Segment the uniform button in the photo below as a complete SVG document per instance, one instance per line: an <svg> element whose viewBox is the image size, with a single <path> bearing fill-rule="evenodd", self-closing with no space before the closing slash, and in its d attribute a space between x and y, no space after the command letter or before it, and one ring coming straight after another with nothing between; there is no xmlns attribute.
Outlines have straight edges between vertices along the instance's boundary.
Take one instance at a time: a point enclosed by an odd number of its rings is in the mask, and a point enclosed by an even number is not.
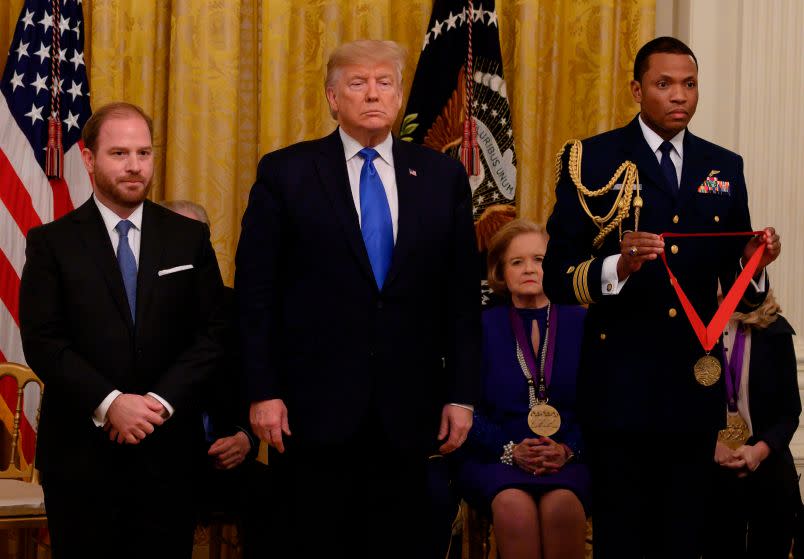
<svg viewBox="0 0 804 559"><path fill-rule="evenodd" d="M670 248L673 255L677 254L679 250L678 246L674 244Z"/></svg>
<svg viewBox="0 0 804 559"><path fill-rule="evenodd" d="M679 217L678 215L674 215L672 219L673 223L676 224L679 222Z"/></svg>
<svg viewBox="0 0 804 559"><path fill-rule="evenodd" d="M719 223L720 219L718 215L715 215L714 218L714 222Z"/></svg>
<svg viewBox="0 0 804 559"><path fill-rule="evenodd" d="M601 333L600 336L600 340L602 341L606 340L606 335L605 333Z"/></svg>
<svg viewBox="0 0 804 559"><path fill-rule="evenodd" d="M613 289L613 285L610 283L608 283L606 288L607 290L607 292L611 292Z"/></svg>
<svg viewBox="0 0 804 559"><path fill-rule="evenodd" d="M675 308L671 308L668 310L668 314L670 318L674 318L677 316L677 312Z"/></svg>

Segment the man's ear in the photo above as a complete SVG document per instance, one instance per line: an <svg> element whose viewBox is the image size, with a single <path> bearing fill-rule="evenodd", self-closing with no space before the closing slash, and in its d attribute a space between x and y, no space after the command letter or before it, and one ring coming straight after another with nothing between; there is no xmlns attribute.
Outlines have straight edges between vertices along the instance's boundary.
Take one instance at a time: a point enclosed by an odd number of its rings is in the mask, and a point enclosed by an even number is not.
<svg viewBox="0 0 804 559"><path fill-rule="evenodd" d="M326 96L331 112L335 115L338 111L338 103L336 94L333 87L327 87L326 90Z"/></svg>
<svg viewBox="0 0 804 559"><path fill-rule="evenodd" d="M90 175L94 174L94 154L90 149L85 147L82 151L81 154L83 162L87 171Z"/></svg>
<svg viewBox="0 0 804 559"><path fill-rule="evenodd" d="M641 84L638 80L632 80L630 83L630 88L634 101L641 104L642 97Z"/></svg>

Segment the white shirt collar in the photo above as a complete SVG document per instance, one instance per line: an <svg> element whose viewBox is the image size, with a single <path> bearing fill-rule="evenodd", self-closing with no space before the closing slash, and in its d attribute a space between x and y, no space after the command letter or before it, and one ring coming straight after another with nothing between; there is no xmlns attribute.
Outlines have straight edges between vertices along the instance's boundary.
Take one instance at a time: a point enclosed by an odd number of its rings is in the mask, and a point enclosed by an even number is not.
<svg viewBox="0 0 804 559"><path fill-rule="evenodd" d="M638 119L640 127L644 137L654 154L658 151L660 146L664 140L654 131L647 126L643 120L640 112ZM686 129L682 129L679 133L669 140L681 159L683 160L683 141Z"/></svg>
<svg viewBox="0 0 804 559"><path fill-rule="evenodd" d="M360 143L345 132L341 126L338 129L344 148L345 159L348 161L357 155L360 150L364 147ZM393 167L393 156L392 152L393 138L391 133L389 132L386 138L380 143L372 148L378 152L379 157L389 165Z"/></svg>
<svg viewBox="0 0 804 559"><path fill-rule="evenodd" d="M110 234L121 220L119 216L99 201L97 197L93 193L93 198L99 210L107 231ZM127 219L133 224L136 229L141 231L143 207L143 203L141 203L132 213Z"/></svg>

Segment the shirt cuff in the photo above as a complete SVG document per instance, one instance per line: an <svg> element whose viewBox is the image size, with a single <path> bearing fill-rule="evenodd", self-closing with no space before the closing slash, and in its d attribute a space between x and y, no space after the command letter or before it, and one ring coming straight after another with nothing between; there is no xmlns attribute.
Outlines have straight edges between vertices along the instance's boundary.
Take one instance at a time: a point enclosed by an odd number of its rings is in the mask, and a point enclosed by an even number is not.
<svg viewBox="0 0 804 559"><path fill-rule="evenodd" d="M607 256L603 261L601 275L601 291L602 295L618 295L628 278L619 281L617 270L617 265L619 261L620 254Z"/></svg>
<svg viewBox="0 0 804 559"><path fill-rule="evenodd" d="M163 415L164 419L168 419L172 416L174 412L174 408L165 400L157 394L152 392L148 392L147 395L151 396L157 400L157 401L163 405L167 413L167 417Z"/></svg>
<svg viewBox="0 0 804 559"><path fill-rule="evenodd" d="M468 410L472 412L474 412L474 406L468 404L452 403L447 404L453 406L454 406Z"/></svg>
<svg viewBox="0 0 804 559"><path fill-rule="evenodd" d="M754 280L752 276L751 281L751 285L753 286L757 293L764 293L766 290L766 270L764 267L758 280ZM741 257L738 261L741 272L744 268Z"/></svg>
<svg viewBox="0 0 804 559"><path fill-rule="evenodd" d="M122 392L118 390L114 390L108 394L94 412L92 418L93 423L98 427L102 427L105 425L107 413L109 408L112 403Z"/></svg>
<svg viewBox="0 0 804 559"><path fill-rule="evenodd" d="M238 425L236 426L239 432L241 432L246 435L247 438L252 449L254 446L254 441L252 437L247 429Z"/></svg>

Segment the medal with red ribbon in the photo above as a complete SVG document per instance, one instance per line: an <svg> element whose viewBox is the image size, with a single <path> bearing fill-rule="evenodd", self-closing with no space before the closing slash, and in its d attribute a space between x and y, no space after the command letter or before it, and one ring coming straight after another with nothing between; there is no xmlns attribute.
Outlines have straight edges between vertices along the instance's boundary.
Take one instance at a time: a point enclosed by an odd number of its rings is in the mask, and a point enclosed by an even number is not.
<svg viewBox="0 0 804 559"><path fill-rule="evenodd" d="M694 366L695 377L699 384L706 386L710 386L716 383L721 375L721 366L718 359L710 355L711 350L717 342L726 324L739 303L758 267L759 262L765 250L765 245L761 244L756 250L738 276L708 325L705 325L684 292L669 266L665 252L661 252L661 257L670 278L673 287L692 327L706 354L697 361ZM763 235L765 231L745 232L699 233L663 233L659 235L661 239L672 238L753 236Z"/></svg>

